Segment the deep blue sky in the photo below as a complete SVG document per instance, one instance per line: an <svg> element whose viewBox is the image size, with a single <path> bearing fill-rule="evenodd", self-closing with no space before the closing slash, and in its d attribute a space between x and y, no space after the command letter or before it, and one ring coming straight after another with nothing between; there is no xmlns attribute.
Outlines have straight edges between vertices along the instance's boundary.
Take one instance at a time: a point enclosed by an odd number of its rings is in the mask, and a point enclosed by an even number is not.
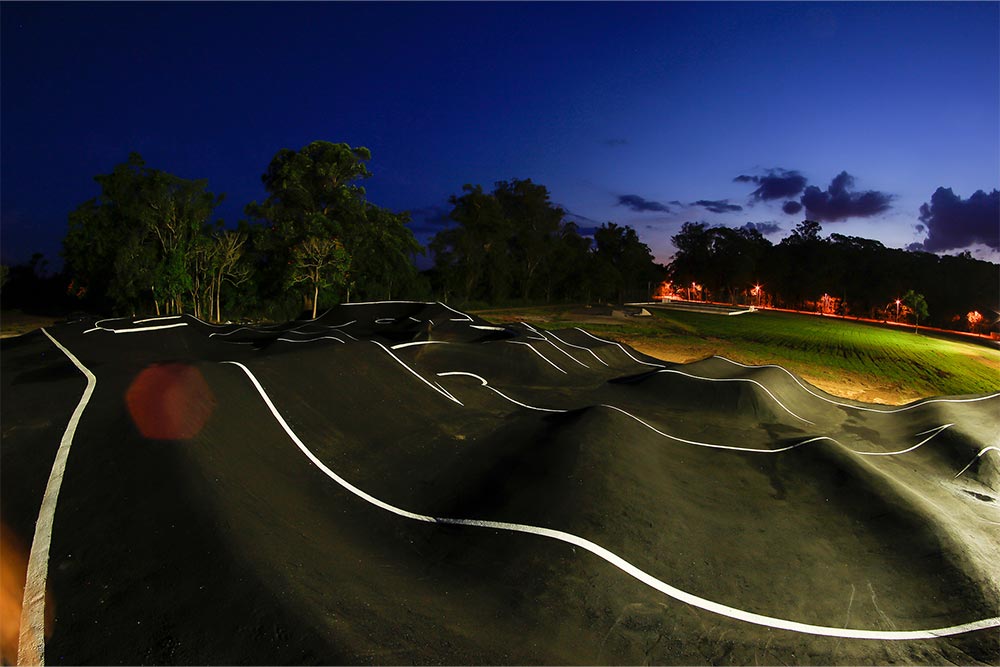
<svg viewBox="0 0 1000 667"><path fill-rule="evenodd" d="M99 191L93 179L138 150L150 165L189 178L207 178L211 189L228 197L216 215L234 224L248 201L264 198L259 178L277 149L302 147L316 138L370 147L369 199L391 209L412 211L422 241L463 184L527 177L542 185L587 228L608 220L634 226L662 262L674 252L669 239L686 220L728 225L759 224L777 242L805 217L822 218L824 231L863 236L900 248L927 240L927 249L951 253L978 240L978 255L997 261L1000 230L993 190L1000 185L1000 3L395 4L7 3L2 4L0 232L4 262L24 260L37 249L55 262L70 210Z"/></svg>

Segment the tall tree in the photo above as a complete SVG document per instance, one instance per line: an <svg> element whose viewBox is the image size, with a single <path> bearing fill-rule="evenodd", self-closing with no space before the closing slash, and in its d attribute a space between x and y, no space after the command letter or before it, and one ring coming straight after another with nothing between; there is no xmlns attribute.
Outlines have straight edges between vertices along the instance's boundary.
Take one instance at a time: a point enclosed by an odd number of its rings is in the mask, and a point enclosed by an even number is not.
<svg viewBox="0 0 1000 667"><path fill-rule="evenodd" d="M339 240L319 236L309 236L292 248L292 263L287 285L305 284L312 289L312 318L316 319L320 289L345 285L350 264L350 257Z"/></svg>
<svg viewBox="0 0 1000 667"><path fill-rule="evenodd" d="M207 180L188 180L146 166L140 155L134 153L109 174L94 177L102 189L99 196L82 204L71 213L63 253L69 271L76 282L92 293L109 295L121 309L138 309L143 299L151 299L159 312L161 303L169 312L181 312L184 307L184 296L192 292L195 280L193 275L198 237L207 233L209 217L223 198L207 191Z"/></svg>

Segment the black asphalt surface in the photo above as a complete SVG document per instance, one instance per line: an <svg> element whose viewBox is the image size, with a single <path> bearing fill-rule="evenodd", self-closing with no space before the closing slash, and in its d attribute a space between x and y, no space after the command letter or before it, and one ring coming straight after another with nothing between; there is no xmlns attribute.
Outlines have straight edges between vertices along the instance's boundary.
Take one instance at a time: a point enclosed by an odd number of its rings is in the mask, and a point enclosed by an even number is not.
<svg viewBox="0 0 1000 667"><path fill-rule="evenodd" d="M97 385L75 432L54 517L47 581L54 621L44 649L48 664L886 664L1000 663L1000 450L1000 397L940 397L895 409L831 397L778 367L744 367L716 356L693 364L669 364L574 329L546 333L527 325L500 327L439 304L385 303L340 305L315 320L268 327L207 325L189 316L144 322L128 319L65 323L46 330L96 376ZM40 331L2 342L0 488L3 523L30 546L52 462L87 380L64 353ZM689 598L666 593L575 541L498 526L497 522L561 532L600 547ZM937 638L898 639L892 633L950 628L986 621L982 627ZM842 637L784 627L785 622L839 630L887 633L885 638ZM761 622L714 610L705 601L774 620ZM484 526L430 519L495 521Z"/></svg>

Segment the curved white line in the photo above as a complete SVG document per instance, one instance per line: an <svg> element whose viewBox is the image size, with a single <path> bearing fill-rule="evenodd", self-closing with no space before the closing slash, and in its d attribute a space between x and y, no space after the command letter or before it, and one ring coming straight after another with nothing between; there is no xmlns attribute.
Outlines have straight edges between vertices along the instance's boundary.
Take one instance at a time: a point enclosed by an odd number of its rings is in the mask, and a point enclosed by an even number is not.
<svg viewBox="0 0 1000 667"><path fill-rule="evenodd" d="M140 327L124 329L112 329L101 327L97 327L97 329L110 332L117 334L132 333L143 332L189 326L187 322L173 324L144 327ZM96 329L94 328L83 333L87 333Z"/></svg>
<svg viewBox="0 0 1000 667"><path fill-rule="evenodd" d="M416 341L404 343L402 343L390 347L394 350L414 346L428 345L435 344L451 344L451 341L429 340L427 341Z"/></svg>
<svg viewBox="0 0 1000 667"><path fill-rule="evenodd" d="M321 337L305 340L297 339L277 338L276 341L286 342L293 343L309 343L327 339L335 340L340 343L345 344L345 341L335 336L321 336ZM222 342L228 342L227 340Z"/></svg>
<svg viewBox="0 0 1000 667"><path fill-rule="evenodd" d="M567 372L559 367L546 357L529 343L522 341L507 340L506 342L512 344L516 344L526 346L550 365L563 374L567 374Z"/></svg>
<svg viewBox="0 0 1000 667"><path fill-rule="evenodd" d="M436 302L415 301L395 300L391 300L387 301L380 301L358 302L350 302L339 304L345 306L367 305L388 304L413 304L432 305Z"/></svg>
<svg viewBox="0 0 1000 667"><path fill-rule="evenodd" d="M987 446L980 451L959 473L955 475L953 479L957 479L957 477L964 473L970 466L984 454L988 451L995 451L1000 452L1000 447L992 446Z"/></svg>
<svg viewBox="0 0 1000 667"><path fill-rule="evenodd" d="M926 399L900 408L884 410L862 406L856 406L835 401L814 393L793 374L785 368L775 364L759 365L748 365L737 362L719 355L713 357L744 368L777 368L791 377L801 388L814 397L840 407L872 412L888 414L901 412L932 403L962 403L982 401L1000 397L1000 392L984 396L965 399L944 399L936 398Z"/></svg>
<svg viewBox="0 0 1000 667"><path fill-rule="evenodd" d="M469 315L465 313L459 311L453 308L442 302L438 301L436 303L464 318L463 320L451 320L454 321L467 321L471 322L475 320Z"/></svg>
<svg viewBox="0 0 1000 667"><path fill-rule="evenodd" d="M534 332L541 336L544 341L548 343L558 351L567 357L575 363L585 368L590 368L588 365L578 360L567 352L556 345L550 340L548 338L545 333L535 328L531 325L523 321L522 324Z"/></svg>
<svg viewBox="0 0 1000 667"><path fill-rule="evenodd" d="M616 346L629 357L634 361L640 364L650 366L661 368L665 368L664 364L656 364L642 361L636 358L632 355L619 343L599 338L576 326L575 329L598 341Z"/></svg>
<svg viewBox="0 0 1000 667"><path fill-rule="evenodd" d="M507 330L503 327L482 325L477 325L473 324L468 326L472 328L482 330L499 331L503 331Z"/></svg>
<svg viewBox="0 0 1000 667"><path fill-rule="evenodd" d="M395 322L395 318L376 318L373 323L382 325L387 324L391 324Z"/></svg>
<svg viewBox="0 0 1000 667"><path fill-rule="evenodd" d="M44 634L46 582L54 515L68 457L79 422L96 386L96 377L82 362L43 328L42 332L58 349L62 351L87 379L87 384L64 432L52 466L43 497L29 555L21 610L17 664L44 664L45 640Z"/></svg>
<svg viewBox="0 0 1000 667"><path fill-rule="evenodd" d="M1000 627L1000 617L987 618L959 625L924 630L902 631L876 631L814 625L754 613L724 605L686 592L670 585L638 568L614 553L595 543L570 533L536 526L484 520L437 517L410 512L387 503L365 492L343 479L324 464L301 441L279 413L263 388L248 368L237 362L221 362L239 366L249 378L283 430L312 463L330 478L355 495L380 508L399 516L422 522L478 527L537 535L561 541L584 549L613 565L636 579L678 601L733 619L764 626L808 634L856 639L906 640L927 639L956 635L978 630Z"/></svg>
<svg viewBox="0 0 1000 667"><path fill-rule="evenodd" d="M184 316L180 315L174 316L168 316L149 318L140 320L136 320L131 323L138 324L147 322L158 321L170 320L175 319L180 319Z"/></svg>
<svg viewBox="0 0 1000 667"><path fill-rule="evenodd" d="M470 372L456 371L452 371L450 372L445 372L437 373L437 376L441 377L448 376L467 376L472 377L479 380L483 386L488 386L487 380L482 377L476 374Z"/></svg>
<svg viewBox="0 0 1000 667"><path fill-rule="evenodd" d="M811 421L806 419L796 414L787 407L762 384L752 379L746 378L713 378L694 375L684 372L672 369L661 369L656 373L672 373L699 380L725 382L749 382L758 386L762 389L782 408L792 416L806 423L816 425Z"/></svg>
<svg viewBox="0 0 1000 667"><path fill-rule="evenodd" d="M868 452L851 450L860 455L867 456L889 456L907 453L916 449L935 437L946 429L954 425L953 423L948 423L917 435L932 432L928 437L911 447L903 450L892 452Z"/></svg>
<svg viewBox="0 0 1000 667"><path fill-rule="evenodd" d="M554 333L552 331L548 331L548 334L566 346L578 349L583 350L590 353L597 361L607 367L609 365L605 362L590 348L585 347L566 342L560 338Z"/></svg>
<svg viewBox="0 0 1000 667"><path fill-rule="evenodd" d="M370 341L381 348L409 372L430 387L450 400L460 405L465 406L461 402L448 392L438 385L432 384L400 359L389 349L381 343L377 341Z"/></svg>

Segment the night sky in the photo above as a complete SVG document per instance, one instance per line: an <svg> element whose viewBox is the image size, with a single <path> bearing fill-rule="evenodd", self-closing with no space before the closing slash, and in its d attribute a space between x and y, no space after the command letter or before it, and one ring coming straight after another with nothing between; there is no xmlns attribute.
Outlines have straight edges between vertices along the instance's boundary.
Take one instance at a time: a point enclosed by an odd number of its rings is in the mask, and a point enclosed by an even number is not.
<svg viewBox="0 0 1000 667"><path fill-rule="evenodd" d="M607 221L633 226L662 263L673 254L670 238L686 220L738 227L752 222L775 243L806 217L821 221L824 231L867 237L890 245L950 253L969 247L983 259L1000 260L1000 26L1000 3L394 4L6 3L2 5L0 233L4 263L21 262L39 250L56 266L69 211L100 192L92 176L107 172L136 150L149 165L187 178L208 178L210 189L227 197L215 214L234 226L247 202L264 198L260 177L274 153L319 139L366 146L373 152L368 199L392 210L411 210L418 239L425 243L447 218L447 199L465 184L526 177L544 185L585 230Z"/></svg>

